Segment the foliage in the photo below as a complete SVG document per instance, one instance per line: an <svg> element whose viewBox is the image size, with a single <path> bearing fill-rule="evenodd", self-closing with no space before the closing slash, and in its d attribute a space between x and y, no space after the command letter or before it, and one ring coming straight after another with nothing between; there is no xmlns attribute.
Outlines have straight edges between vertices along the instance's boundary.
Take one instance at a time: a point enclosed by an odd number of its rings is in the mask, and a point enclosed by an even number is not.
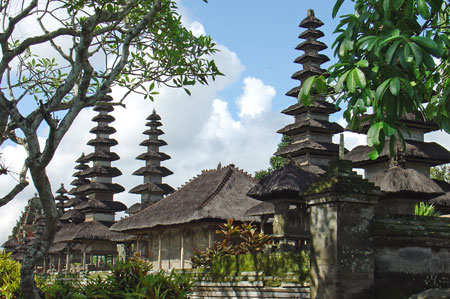
<svg viewBox="0 0 450 299"><path fill-rule="evenodd" d="M435 179L444 181L448 183L450 183L450 165L448 164L444 165L443 165L435 167L431 167L430 170L430 175L432 179Z"/></svg>
<svg viewBox="0 0 450 299"><path fill-rule="evenodd" d="M221 242L215 242L209 247L203 250L194 250L194 253L190 260L193 268L205 267L207 268L211 267L214 258L218 256L227 255L255 254L261 252L266 245L270 243L269 236L262 233L258 233L257 228L251 223L248 224L244 222L239 226L235 226L233 223L233 219L228 219L227 223L219 225L219 230L216 230L216 234L222 238Z"/></svg>
<svg viewBox="0 0 450 299"><path fill-rule="evenodd" d="M104 279L100 276L94 277L88 277L86 283L81 284L78 280L70 280L58 279L53 283L44 288L45 298L59 299L74 298L109 298L113 299L126 298L156 298L160 299L167 298L175 299L187 298L191 288L191 282L187 277L173 273L167 274L163 271L154 273L150 273L151 265L144 261L137 258L133 258L125 262L120 262L115 266L109 266L111 271Z"/></svg>
<svg viewBox="0 0 450 299"><path fill-rule="evenodd" d="M433 121L450 134L450 62L449 58L450 2L443 0L353 0L355 10L353 14L343 15L335 31L338 35L333 45L338 61L329 68L326 74L311 77L304 81L298 99L308 105L313 98L310 94L331 95L338 105L343 101L347 105L344 115L352 130L360 126L361 116L367 113L372 113L368 119L370 128L367 134L368 145L375 147L369 157L376 160L388 138L392 154L398 140L403 141L403 133L408 131L400 121L407 112L422 115L427 121ZM333 12L333 18L337 15L340 7L345 0L336 0Z"/></svg>
<svg viewBox="0 0 450 299"><path fill-rule="evenodd" d="M435 208L433 204L429 204L424 202L420 202L420 203L415 205L415 215L420 216L432 216L436 217L440 216L440 212L435 210Z"/></svg>
<svg viewBox="0 0 450 299"><path fill-rule="evenodd" d="M274 171L283 168L287 161L287 159L279 156L278 156L273 155L270 159L270 165L271 165L268 169L264 170L256 171L255 173L255 177L257 180L261 180L263 178L267 176ZM291 136L285 135L283 135L281 141L278 145L277 151L289 145L292 139Z"/></svg>
<svg viewBox="0 0 450 299"><path fill-rule="evenodd" d="M10 299L21 298L20 283L20 263L10 258L11 253L6 253L6 251L2 251L0 254L0 299Z"/></svg>

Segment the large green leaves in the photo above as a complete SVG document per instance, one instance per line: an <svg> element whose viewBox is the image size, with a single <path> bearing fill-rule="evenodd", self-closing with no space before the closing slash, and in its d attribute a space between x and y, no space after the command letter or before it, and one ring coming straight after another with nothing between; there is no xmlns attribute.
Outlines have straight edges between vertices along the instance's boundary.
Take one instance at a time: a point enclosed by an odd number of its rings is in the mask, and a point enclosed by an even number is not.
<svg viewBox="0 0 450 299"><path fill-rule="evenodd" d="M419 113L425 116L428 121L435 121L442 129L450 131L450 38L450 4L444 0L354 0L355 13L342 16L336 29L337 37L333 45L338 61L329 68L328 82L338 103L347 103L344 115L351 127L359 125L359 119L370 107L374 114L370 117L368 141L375 149L370 158L375 158L383 148L385 139L402 141L404 129L399 120L407 113ZM333 12L334 18L345 0L336 0ZM302 97L308 98L305 92ZM391 149L395 148L391 143Z"/></svg>

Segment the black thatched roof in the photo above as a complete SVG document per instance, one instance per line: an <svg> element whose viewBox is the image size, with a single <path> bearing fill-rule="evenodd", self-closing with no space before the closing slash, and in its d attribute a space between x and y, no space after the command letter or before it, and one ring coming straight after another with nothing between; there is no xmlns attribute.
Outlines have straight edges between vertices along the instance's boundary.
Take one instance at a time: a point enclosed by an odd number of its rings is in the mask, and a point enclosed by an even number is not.
<svg viewBox="0 0 450 299"><path fill-rule="evenodd" d="M157 166L147 165L145 166L140 168L134 172L133 171L133 175L138 175L153 174L157 174L163 176L167 176L173 174L173 172L163 166Z"/></svg>
<svg viewBox="0 0 450 299"><path fill-rule="evenodd" d="M79 193L86 193L86 194L90 192L100 192L119 193L125 191L125 190L121 185L114 183L107 183L93 182L88 183L90 184L83 185L77 188L76 192Z"/></svg>
<svg viewBox="0 0 450 299"><path fill-rule="evenodd" d="M73 242L85 240L110 240L113 238L123 238L124 236L120 233L114 232L109 230L107 226L98 221L90 221L77 224L67 224L62 227L56 234L54 243L69 242Z"/></svg>
<svg viewBox="0 0 450 299"><path fill-rule="evenodd" d="M248 196L263 201L273 201L281 198L286 199L288 198L297 200L301 200L300 195L307 187L317 180L320 177L315 173L310 172L296 165L294 161L291 159L282 169L274 171L266 177L264 178L247 193Z"/></svg>
<svg viewBox="0 0 450 299"><path fill-rule="evenodd" d="M18 245L18 241L13 237L11 238L9 238L6 242L5 241L2 245L3 248L8 249L15 249Z"/></svg>
<svg viewBox="0 0 450 299"><path fill-rule="evenodd" d="M199 220L215 219L220 220L224 220L232 218L238 221L253 221L257 219L245 215L246 211L260 202L245 195L257 182L249 175L229 164L229 166L219 169L205 171L172 194L132 216L121 220L114 224L110 229L121 232L148 229L158 226L181 224Z"/></svg>
<svg viewBox="0 0 450 299"><path fill-rule="evenodd" d="M77 231L73 237L73 240L79 240L77 241L88 240L102 240L109 241L115 238L115 239L124 238L123 234L112 231L105 225L98 221L91 221L85 222L77 225Z"/></svg>
<svg viewBox="0 0 450 299"><path fill-rule="evenodd" d="M309 111L317 112L327 114L336 112L340 110L340 109L335 106L334 104L327 102L323 100L317 100L313 102L311 106L306 106L301 103L296 103L281 111L283 114L295 116L306 112ZM300 88L301 87L297 87L292 90L286 94L286 95L290 96L294 96L294 94L290 94L291 91L298 95Z"/></svg>
<svg viewBox="0 0 450 299"><path fill-rule="evenodd" d="M125 212L128 214L135 214L140 211L146 208L153 203L149 201L145 201L141 203L136 203L129 207Z"/></svg>
<svg viewBox="0 0 450 299"><path fill-rule="evenodd" d="M54 243L65 242L70 242L77 231L77 224L71 223L66 223L68 224L64 224L61 228L56 234L55 236Z"/></svg>
<svg viewBox="0 0 450 299"><path fill-rule="evenodd" d="M332 122L320 120L310 119L312 118L306 118L306 119L290 124L279 130L276 132L285 135L294 135L299 134L308 130L316 132L319 132L333 134L339 133L345 131L339 124Z"/></svg>
<svg viewBox="0 0 450 299"><path fill-rule="evenodd" d="M129 191L129 193L138 194L146 193L148 192L164 194L169 194L174 192L175 191L170 185L162 183L155 183L149 182L137 186L133 188Z"/></svg>
<svg viewBox="0 0 450 299"><path fill-rule="evenodd" d="M326 156L336 156L339 151L339 145L332 143L321 142L317 142L312 140L306 140L301 142L296 143L292 143L278 150L275 155L286 157L289 155L293 156L298 156L299 154L310 153L315 153L319 155Z"/></svg>
<svg viewBox="0 0 450 299"><path fill-rule="evenodd" d="M269 215L273 215L275 212L274 204L270 202L261 202L261 203L253 207L246 211L246 214L250 216L256 216Z"/></svg>
<svg viewBox="0 0 450 299"><path fill-rule="evenodd" d="M91 211L89 210L97 211L114 212L123 211L127 209L126 205L120 202L116 201L102 201L95 199L90 199L87 201L82 202L74 208L76 209L74 210L85 211Z"/></svg>
<svg viewBox="0 0 450 299"><path fill-rule="evenodd" d="M84 214L77 210L73 209L66 211L60 218L60 220L64 221L71 220L76 223L78 223L84 221L85 217Z"/></svg>
<svg viewBox="0 0 450 299"><path fill-rule="evenodd" d="M444 193L442 189L432 180L416 170L399 166L391 165L389 169L380 171L374 176L369 179L370 183L371 181L383 191L389 194L395 194L396 196L409 197L419 197L425 199L433 198Z"/></svg>
<svg viewBox="0 0 450 299"><path fill-rule="evenodd" d="M315 18L314 10L310 9L309 9L307 13L307 17L300 22L299 27L306 28L317 28L323 26L324 24L321 20L316 17Z"/></svg>
<svg viewBox="0 0 450 299"><path fill-rule="evenodd" d="M153 159L162 161L170 159L171 157L165 153L159 152L149 151L151 152L146 152L137 156L136 159L141 160L146 160Z"/></svg>
<svg viewBox="0 0 450 299"><path fill-rule="evenodd" d="M86 160L89 161L115 161L120 159L119 155L113 152L100 151L96 151L96 152L91 153L86 156ZM86 165L84 169L90 168Z"/></svg>
<svg viewBox="0 0 450 299"><path fill-rule="evenodd" d="M98 176L105 177L116 177L122 175L122 173L118 168L109 166L103 166L97 165L92 167L91 167L83 171L82 171L81 175L82 175L89 178L90 177L94 177Z"/></svg>
<svg viewBox="0 0 450 299"><path fill-rule="evenodd" d="M57 254L65 250L67 250L68 246L68 244L66 243L53 243L49 249L48 252L50 254Z"/></svg>
<svg viewBox="0 0 450 299"><path fill-rule="evenodd" d="M440 145L434 142L426 142L410 140L405 140L406 146L403 157L407 161L415 161L422 162L424 161L433 165L438 165L450 162L450 152ZM389 142L387 142L380 156L375 160L371 160L367 155L372 152L372 148L366 145L356 147L349 152L345 154L345 159L352 160L354 167L357 167L388 160L390 151Z"/></svg>

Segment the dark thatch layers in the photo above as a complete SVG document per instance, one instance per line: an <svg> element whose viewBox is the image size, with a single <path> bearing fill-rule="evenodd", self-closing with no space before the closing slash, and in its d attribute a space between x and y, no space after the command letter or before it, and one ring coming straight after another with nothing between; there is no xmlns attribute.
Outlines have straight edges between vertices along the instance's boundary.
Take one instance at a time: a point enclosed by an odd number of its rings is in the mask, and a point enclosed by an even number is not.
<svg viewBox="0 0 450 299"><path fill-rule="evenodd" d="M110 228L115 231L126 232L149 229L158 226L181 224L187 223L199 220L225 220L229 218L233 218L238 221L254 221L258 219L252 217L246 216L245 212L250 208L258 204L258 201L246 196L247 191L257 183L252 177L231 165L229 166L219 169L204 171L200 175L189 182L174 193L134 215L121 220L116 223Z"/></svg>
<svg viewBox="0 0 450 299"><path fill-rule="evenodd" d="M368 180L372 182L384 192L397 195L396 196L426 199L432 198L437 196L443 194L443 190L432 180L424 175L413 169L408 168L404 168L400 166L391 166L389 169L380 171Z"/></svg>
<svg viewBox="0 0 450 299"><path fill-rule="evenodd" d="M275 212L274 204L269 202L261 202L261 203L247 210L246 214L250 216L256 216L269 215L273 215Z"/></svg>
<svg viewBox="0 0 450 299"><path fill-rule="evenodd" d="M450 152L440 145L434 142L425 142L409 140L405 140L406 145L406 149L404 153L404 159L411 161L428 162L433 165L438 165L450 162ZM352 160L354 167L356 167L372 163L378 163L381 161L385 161L389 159L389 154L390 150L388 141L386 144L382 152L377 160L372 160L367 156L373 149L367 145L363 146L357 146L345 155L345 159Z"/></svg>
<svg viewBox="0 0 450 299"><path fill-rule="evenodd" d="M308 171L296 165L294 161L292 159L281 169L273 172L264 178L247 193L248 196L263 201L275 200L281 198L285 199L289 198L293 199L300 200L300 193L304 191L307 187L319 178L318 174L313 172Z"/></svg>

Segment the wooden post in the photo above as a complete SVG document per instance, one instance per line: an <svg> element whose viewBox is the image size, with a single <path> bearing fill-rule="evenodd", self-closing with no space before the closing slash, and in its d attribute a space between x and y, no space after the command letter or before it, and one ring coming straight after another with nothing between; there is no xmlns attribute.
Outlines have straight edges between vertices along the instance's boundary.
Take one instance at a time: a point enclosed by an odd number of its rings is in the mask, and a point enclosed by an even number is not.
<svg viewBox="0 0 450 299"><path fill-rule="evenodd" d="M70 268L69 270L70 264L70 247L68 247L66 257L66 272L69 272Z"/></svg>
<svg viewBox="0 0 450 299"><path fill-rule="evenodd" d="M184 230L182 227L180 230L181 243L180 241L181 245L181 253L180 251L181 256L180 261L181 267L179 268L183 269L185 268L184 265Z"/></svg>
<svg viewBox="0 0 450 299"><path fill-rule="evenodd" d="M159 270L162 269L162 232L159 232L158 237L159 235L158 243L159 241L158 252L158 268Z"/></svg>
<svg viewBox="0 0 450 299"><path fill-rule="evenodd" d="M58 256L57 271L60 272L61 270L61 253L59 253Z"/></svg>
<svg viewBox="0 0 450 299"><path fill-rule="evenodd" d="M82 269L85 271L87 271L86 258L86 253L84 245L83 248L83 256L82 265Z"/></svg>

